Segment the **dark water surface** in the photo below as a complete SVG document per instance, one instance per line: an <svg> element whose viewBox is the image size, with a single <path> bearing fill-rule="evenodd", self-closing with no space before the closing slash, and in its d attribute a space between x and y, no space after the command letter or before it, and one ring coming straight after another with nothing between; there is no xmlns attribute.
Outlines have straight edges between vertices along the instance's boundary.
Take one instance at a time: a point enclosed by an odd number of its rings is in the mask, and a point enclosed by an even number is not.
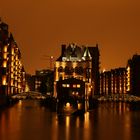
<svg viewBox="0 0 140 140"><path fill-rule="evenodd" d="M134 111L130 110L129 105L124 103L108 103L100 104L98 108L97 108L92 111L88 112L81 116L59 116L54 112L50 112L46 107L41 107L37 101L29 100L24 100L26 101L21 101L13 106L0 111L0 140L140 140L140 111L138 110Z"/></svg>

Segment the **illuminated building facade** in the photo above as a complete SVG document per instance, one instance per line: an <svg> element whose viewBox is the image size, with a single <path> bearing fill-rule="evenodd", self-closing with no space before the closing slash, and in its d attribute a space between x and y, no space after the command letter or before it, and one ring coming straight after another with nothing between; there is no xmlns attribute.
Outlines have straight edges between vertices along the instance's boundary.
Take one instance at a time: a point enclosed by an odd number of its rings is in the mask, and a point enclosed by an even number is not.
<svg viewBox="0 0 140 140"><path fill-rule="evenodd" d="M103 95L118 94L125 94L126 92L127 85L126 84L126 77L127 79L126 72L126 68L119 68L117 69L113 69L110 71L106 71L101 73L100 76L100 94Z"/></svg>
<svg viewBox="0 0 140 140"><path fill-rule="evenodd" d="M127 66L126 70L127 68L127 92L133 95L140 96L140 55L136 55L138 54L134 55L133 55L132 59L128 60Z"/></svg>
<svg viewBox="0 0 140 140"><path fill-rule="evenodd" d="M0 94L5 94L3 95L9 96L13 94L16 94L24 91L25 89L25 72L22 64L21 57L21 53L12 35L8 30L8 25L4 23L0 20Z"/></svg>
<svg viewBox="0 0 140 140"><path fill-rule="evenodd" d="M100 74L100 94L104 95L108 95L111 94L111 72L110 71L106 71Z"/></svg>
<svg viewBox="0 0 140 140"><path fill-rule="evenodd" d="M73 78L69 78L64 80L59 80L57 83L57 111L58 113L62 113L69 110L69 111L74 112L78 110L80 110L87 111L85 110L89 109L89 103L87 99L88 99L88 95L85 94L85 82L79 79Z"/></svg>
<svg viewBox="0 0 140 140"><path fill-rule="evenodd" d="M66 45L62 45L61 52L61 56L56 60L55 65L55 70L54 75L55 73L54 80L54 97L56 97L58 96L57 87L56 85L59 80L63 81L64 79L65 87L66 85L66 80L67 82L73 79L73 78L79 80L83 81L85 84L84 93L88 99L88 97L93 97L94 94L98 94L99 93L98 88L99 90L99 84L96 83L99 83L99 54L98 45L97 45L94 47L90 47L80 46L80 47L74 44L69 44L68 46ZM68 86L67 88L73 93L73 90L75 90L75 87L72 87L74 88ZM73 86L75 86L75 83L73 83ZM72 80L75 81L77 80Z"/></svg>

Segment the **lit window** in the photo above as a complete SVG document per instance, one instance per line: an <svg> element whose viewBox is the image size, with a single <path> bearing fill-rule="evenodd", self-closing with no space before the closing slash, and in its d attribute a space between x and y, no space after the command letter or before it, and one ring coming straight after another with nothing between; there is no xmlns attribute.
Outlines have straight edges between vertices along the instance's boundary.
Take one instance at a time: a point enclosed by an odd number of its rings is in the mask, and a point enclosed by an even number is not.
<svg viewBox="0 0 140 140"><path fill-rule="evenodd" d="M11 87L11 92L13 95L14 91L14 87Z"/></svg>
<svg viewBox="0 0 140 140"><path fill-rule="evenodd" d="M16 61L15 65L18 65L18 61Z"/></svg>
<svg viewBox="0 0 140 140"><path fill-rule="evenodd" d="M80 103L78 103L78 109L81 109L82 108L82 104Z"/></svg>
<svg viewBox="0 0 140 140"><path fill-rule="evenodd" d="M11 62L11 66L14 66L14 62Z"/></svg>
<svg viewBox="0 0 140 140"><path fill-rule="evenodd" d="M70 85L68 84L62 84L62 87L70 87Z"/></svg>
<svg viewBox="0 0 140 140"><path fill-rule="evenodd" d="M70 108L71 106L71 105L68 101L66 104L66 108Z"/></svg>
<svg viewBox="0 0 140 140"><path fill-rule="evenodd" d="M14 74L12 72L11 74L11 78L14 78Z"/></svg>
<svg viewBox="0 0 140 140"><path fill-rule="evenodd" d="M88 91L91 92L91 87L88 87ZM107 88L107 90L108 90L108 89Z"/></svg>
<svg viewBox="0 0 140 140"><path fill-rule="evenodd" d="M15 85L17 88L17 82L15 80Z"/></svg>
<svg viewBox="0 0 140 140"><path fill-rule="evenodd" d="M21 79L18 79L19 84L21 81Z"/></svg>
<svg viewBox="0 0 140 140"><path fill-rule="evenodd" d="M11 66L11 72L15 71L14 70L13 66L12 68Z"/></svg>
<svg viewBox="0 0 140 140"><path fill-rule="evenodd" d="M80 84L79 85L78 83L77 88L80 88Z"/></svg>
<svg viewBox="0 0 140 140"><path fill-rule="evenodd" d="M21 86L22 85L18 84L18 88L21 88Z"/></svg>
<svg viewBox="0 0 140 140"><path fill-rule="evenodd" d="M76 85L73 85L73 88L76 88Z"/></svg>
<svg viewBox="0 0 140 140"><path fill-rule="evenodd" d="M4 53L3 56L4 59L7 59L7 53Z"/></svg>
<svg viewBox="0 0 140 140"><path fill-rule="evenodd" d="M66 84L62 84L62 87L67 87L67 85Z"/></svg>
<svg viewBox="0 0 140 140"><path fill-rule="evenodd" d="M11 58L12 62L14 60L14 56L12 56Z"/></svg>
<svg viewBox="0 0 140 140"><path fill-rule="evenodd" d="M18 56L16 56L16 60L18 60Z"/></svg>
<svg viewBox="0 0 140 140"><path fill-rule="evenodd" d="M72 92L72 95L76 94L74 93L76 92Z"/></svg>
<svg viewBox="0 0 140 140"><path fill-rule="evenodd" d="M15 80L17 80L17 76L15 76Z"/></svg>
<svg viewBox="0 0 140 140"><path fill-rule="evenodd" d="M11 54L14 55L14 48L12 48Z"/></svg>
<svg viewBox="0 0 140 140"><path fill-rule="evenodd" d="M4 52L7 52L7 46L4 46Z"/></svg>
<svg viewBox="0 0 140 140"><path fill-rule="evenodd" d="M7 61L3 61L3 67L6 68L7 66Z"/></svg>
<svg viewBox="0 0 140 140"><path fill-rule="evenodd" d="M69 83L68 85L67 83L67 87L70 87Z"/></svg>
<svg viewBox="0 0 140 140"><path fill-rule="evenodd" d="M3 76L2 79L2 85L6 85L6 76Z"/></svg>
<svg viewBox="0 0 140 140"><path fill-rule="evenodd" d="M15 75L17 75L17 71L15 71Z"/></svg>
<svg viewBox="0 0 140 140"><path fill-rule="evenodd" d="M127 91L130 91L130 67L127 67Z"/></svg>
<svg viewBox="0 0 140 140"><path fill-rule="evenodd" d="M11 80L11 86L13 86L13 80Z"/></svg>

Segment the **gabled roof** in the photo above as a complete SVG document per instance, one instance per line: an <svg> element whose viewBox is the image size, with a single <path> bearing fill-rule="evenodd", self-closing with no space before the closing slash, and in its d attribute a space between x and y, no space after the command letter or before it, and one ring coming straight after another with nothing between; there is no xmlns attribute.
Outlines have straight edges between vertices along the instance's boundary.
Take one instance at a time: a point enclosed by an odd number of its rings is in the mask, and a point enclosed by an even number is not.
<svg viewBox="0 0 140 140"><path fill-rule="evenodd" d="M55 61L62 61L62 56L61 56Z"/></svg>

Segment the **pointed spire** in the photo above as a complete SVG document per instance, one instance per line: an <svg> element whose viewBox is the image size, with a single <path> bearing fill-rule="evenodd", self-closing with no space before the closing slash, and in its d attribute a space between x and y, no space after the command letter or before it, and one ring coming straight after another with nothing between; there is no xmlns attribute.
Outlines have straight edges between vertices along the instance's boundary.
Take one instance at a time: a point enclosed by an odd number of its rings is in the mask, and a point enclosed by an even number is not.
<svg viewBox="0 0 140 140"><path fill-rule="evenodd" d="M86 49L82 58L84 59L82 60L91 60L92 58L90 53L88 49L88 47L86 47Z"/></svg>

